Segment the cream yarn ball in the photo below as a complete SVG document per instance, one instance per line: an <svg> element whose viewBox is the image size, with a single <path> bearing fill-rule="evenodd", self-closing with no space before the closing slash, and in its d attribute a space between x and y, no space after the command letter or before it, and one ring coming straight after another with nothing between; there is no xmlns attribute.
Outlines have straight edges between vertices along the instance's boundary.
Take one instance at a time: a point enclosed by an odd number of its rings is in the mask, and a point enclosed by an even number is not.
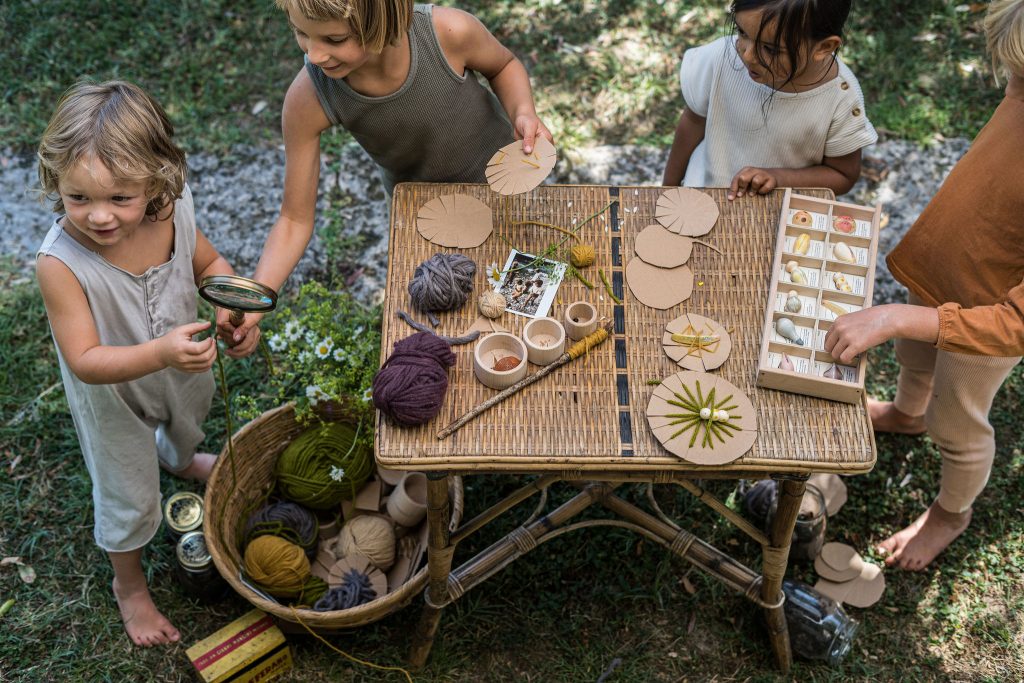
<svg viewBox="0 0 1024 683"><path fill-rule="evenodd" d="M372 564L385 571L394 564L396 549L396 537L391 521L382 517L370 515L360 515L345 523L338 535L335 551L339 558L352 554L364 555Z"/></svg>
<svg viewBox="0 0 1024 683"><path fill-rule="evenodd" d="M485 316L492 319L499 317L505 311L507 303L505 297L495 290L486 290L479 296L478 305L480 312Z"/></svg>

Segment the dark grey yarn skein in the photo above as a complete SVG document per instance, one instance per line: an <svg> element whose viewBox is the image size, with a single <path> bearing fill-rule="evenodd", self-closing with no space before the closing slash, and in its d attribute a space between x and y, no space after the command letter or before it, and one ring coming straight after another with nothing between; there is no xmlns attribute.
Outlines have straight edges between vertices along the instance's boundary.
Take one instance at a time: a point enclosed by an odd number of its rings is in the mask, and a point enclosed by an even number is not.
<svg viewBox="0 0 1024 683"><path fill-rule="evenodd" d="M315 611L331 611L348 609L373 600L378 597L375 590L371 586L370 579L365 573L352 569L343 577L341 585L331 589L312 606Z"/></svg>
<svg viewBox="0 0 1024 683"><path fill-rule="evenodd" d="M418 309L424 312L444 311L456 309L465 304L473 289L473 280L476 270L476 264L469 258L461 254L453 254L437 253L419 265L408 285L408 289L413 305Z"/></svg>

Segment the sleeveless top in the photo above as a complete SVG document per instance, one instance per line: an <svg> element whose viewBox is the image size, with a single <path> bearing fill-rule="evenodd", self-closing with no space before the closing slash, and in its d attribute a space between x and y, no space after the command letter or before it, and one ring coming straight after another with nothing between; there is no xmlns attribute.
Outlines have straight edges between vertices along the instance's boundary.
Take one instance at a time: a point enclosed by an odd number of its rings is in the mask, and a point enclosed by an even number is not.
<svg viewBox="0 0 1024 683"><path fill-rule="evenodd" d="M514 140L511 124L494 94L478 82L474 71L467 69L462 76L453 71L439 43L432 20L432 5L416 5L408 35L411 54L409 72L404 83L396 92L380 97L369 97L356 92L342 79L332 79L305 57L305 68L313 83L320 103L330 122L347 129L380 167L389 195L396 183L408 181L439 182L485 182L486 163L496 150Z"/></svg>
<svg viewBox="0 0 1024 683"><path fill-rule="evenodd" d="M98 544L106 550L124 551L144 546L160 523L158 470L152 452L171 469L186 467L203 437L201 426L214 391L213 372L187 373L171 367L119 384L86 384L71 371L57 345L57 353L66 395L86 463L92 479L96 519L95 535ZM73 238L55 220L37 253L57 258L69 268L83 289L102 345L127 346L148 342L179 326L197 321L196 290L192 262L196 241L195 216L191 192L187 186L175 205L173 251L168 261L137 275L119 268ZM156 506L148 500L151 486L156 485Z"/></svg>

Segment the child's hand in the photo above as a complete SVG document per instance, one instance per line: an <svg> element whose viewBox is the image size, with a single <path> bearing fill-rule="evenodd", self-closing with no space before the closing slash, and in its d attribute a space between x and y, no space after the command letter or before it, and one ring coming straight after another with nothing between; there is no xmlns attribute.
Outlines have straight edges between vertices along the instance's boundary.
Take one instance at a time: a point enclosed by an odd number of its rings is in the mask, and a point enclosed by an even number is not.
<svg viewBox="0 0 1024 683"><path fill-rule="evenodd" d="M207 320L179 326L157 340L159 357L165 365L187 372L198 373L208 370L212 365L216 357L216 347L213 337L208 337L200 341L192 341L192 336L200 333L209 328L210 324Z"/></svg>
<svg viewBox="0 0 1024 683"><path fill-rule="evenodd" d="M256 326L263 317L263 313L246 313L243 320L242 324L236 327L230 320L230 312L221 308L216 309L217 335L228 347L233 347L243 342L250 332L252 328Z"/></svg>
<svg viewBox="0 0 1024 683"><path fill-rule="evenodd" d="M516 137L523 140L523 152L527 154L532 153L537 135L541 135L553 143L553 138L551 133L535 114L522 114L517 116L514 122L514 132Z"/></svg>
<svg viewBox="0 0 1024 683"><path fill-rule="evenodd" d="M232 336L230 342L226 341L227 347L225 351L227 356L237 359L246 357L252 354L256 349L258 345L261 333L260 328L254 324L253 326L247 328L244 336L241 341L234 343Z"/></svg>
<svg viewBox="0 0 1024 683"><path fill-rule="evenodd" d="M744 167L733 177L728 193L728 200L733 200L738 197L743 197L745 193L754 194L767 194L777 187L777 179L772 171L765 169L753 167Z"/></svg>
<svg viewBox="0 0 1024 683"><path fill-rule="evenodd" d="M855 357L867 350L883 343L896 336L897 330L892 317L893 307L889 305L881 305L839 316L833 323L824 340L824 350L840 363L851 364Z"/></svg>

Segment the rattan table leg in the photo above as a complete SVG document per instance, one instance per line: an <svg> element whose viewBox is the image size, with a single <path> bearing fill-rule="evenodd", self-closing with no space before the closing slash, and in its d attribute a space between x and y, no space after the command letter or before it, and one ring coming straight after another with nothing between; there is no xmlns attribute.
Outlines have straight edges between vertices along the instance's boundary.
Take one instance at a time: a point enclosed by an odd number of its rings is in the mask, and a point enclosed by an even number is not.
<svg viewBox="0 0 1024 683"><path fill-rule="evenodd" d="M428 542L428 585L426 591L427 599L413 638L408 660L412 667L418 668L424 665L429 654L439 625L442 608L432 605L443 605L447 600L447 583L451 567L454 549L450 545L448 472L428 472L428 504L427 517L429 533Z"/></svg>
<svg viewBox="0 0 1024 683"><path fill-rule="evenodd" d="M805 488L805 480L784 479L778 482L778 504L769 534L770 546L763 546L763 551L761 597L764 602L773 603L780 599L783 579L786 571L791 540ZM778 665L782 672L788 673L792 662L792 654L785 614L783 606L764 609L770 642Z"/></svg>

